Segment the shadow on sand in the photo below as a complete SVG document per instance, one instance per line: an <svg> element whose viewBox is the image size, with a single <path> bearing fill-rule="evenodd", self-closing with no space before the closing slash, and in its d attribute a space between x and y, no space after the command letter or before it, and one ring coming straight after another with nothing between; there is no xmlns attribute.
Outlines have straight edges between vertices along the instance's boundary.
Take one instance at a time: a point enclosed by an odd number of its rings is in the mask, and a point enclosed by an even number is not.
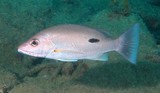
<svg viewBox="0 0 160 93"><path fill-rule="evenodd" d="M86 85L99 87L104 88L127 88L132 87L149 86L153 86L157 85L160 81L160 64L156 63L139 62L137 65L133 65L129 63L124 62L120 62L118 63L111 63L103 65L98 66L94 68L89 69L84 75L77 79L78 82Z"/></svg>

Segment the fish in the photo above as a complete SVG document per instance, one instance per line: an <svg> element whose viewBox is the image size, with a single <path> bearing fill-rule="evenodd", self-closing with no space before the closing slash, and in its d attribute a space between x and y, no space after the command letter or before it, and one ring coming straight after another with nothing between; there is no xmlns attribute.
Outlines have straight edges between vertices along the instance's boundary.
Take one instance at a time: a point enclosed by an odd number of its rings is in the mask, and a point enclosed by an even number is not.
<svg viewBox="0 0 160 93"><path fill-rule="evenodd" d="M63 24L51 27L43 30L38 33L25 42L21 44L18 48L18 52L28 55L36 57L47 58L51 59L58 60L61 62L76 62L79 60L87 59L88 60L95 60L105 62L109 61L108 60L108 52L113 51L115 51L122 55L123 57L133 64L136 64L139 44L139 31L140 25L141 24L137 23L132 26L132 27L117 38L114 39L109 35L104 32L100 31L96 29L85 26L73 24Z"/></svg>

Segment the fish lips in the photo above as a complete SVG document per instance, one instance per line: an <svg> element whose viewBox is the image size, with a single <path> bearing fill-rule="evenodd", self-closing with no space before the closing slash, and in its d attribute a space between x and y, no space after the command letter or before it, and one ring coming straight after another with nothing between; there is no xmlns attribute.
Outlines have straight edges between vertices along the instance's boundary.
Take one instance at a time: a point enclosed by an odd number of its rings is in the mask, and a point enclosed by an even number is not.
<svg viewBox="0 0 160 93"><path fill-rule="evenodd" d="M21 49L18 49L18 52L24 54L31 56L38 57L44 57L46 56L40 53L35 53L30 51L26 51Z"/></svg>

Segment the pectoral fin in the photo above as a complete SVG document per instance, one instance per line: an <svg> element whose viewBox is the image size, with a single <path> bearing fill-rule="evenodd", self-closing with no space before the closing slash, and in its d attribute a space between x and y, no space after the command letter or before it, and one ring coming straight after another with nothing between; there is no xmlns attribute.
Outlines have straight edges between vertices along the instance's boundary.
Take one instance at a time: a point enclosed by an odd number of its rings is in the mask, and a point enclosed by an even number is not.
<svg viewBox="0 0 160 93"><path fill-rule="evenodd" d="M53 50L53 52L63 52L65 50L61 49L57 49Z"/></svg>
<svg viewBox="0 0 160 93"><path fill-rule="evenodd" d="M64 53L73 53L71 54L76 53L81 53L82 55L82 52L73 50L63 49L56 49L54 50L52 51L56 53L61 53L59 52Z"/></svg>

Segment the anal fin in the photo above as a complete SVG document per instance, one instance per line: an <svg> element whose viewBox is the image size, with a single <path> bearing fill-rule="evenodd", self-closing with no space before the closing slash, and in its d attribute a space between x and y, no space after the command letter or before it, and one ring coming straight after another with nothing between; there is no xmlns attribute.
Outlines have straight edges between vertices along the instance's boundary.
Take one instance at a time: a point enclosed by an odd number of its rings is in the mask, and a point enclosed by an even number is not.
<svg viewBox="0 0 160 93"><path fill-rule="evenodd" d="M108 55L109 54L105 53L101 55L97 55L92 57L86 58L92 60L104 61L108 61Z"/></svg>
<svg viewBox="0 0 160 93"><path fill-rule="evenodd" d="M75 62L79 60L76 59L56 59L63 62Z"/></svg>

